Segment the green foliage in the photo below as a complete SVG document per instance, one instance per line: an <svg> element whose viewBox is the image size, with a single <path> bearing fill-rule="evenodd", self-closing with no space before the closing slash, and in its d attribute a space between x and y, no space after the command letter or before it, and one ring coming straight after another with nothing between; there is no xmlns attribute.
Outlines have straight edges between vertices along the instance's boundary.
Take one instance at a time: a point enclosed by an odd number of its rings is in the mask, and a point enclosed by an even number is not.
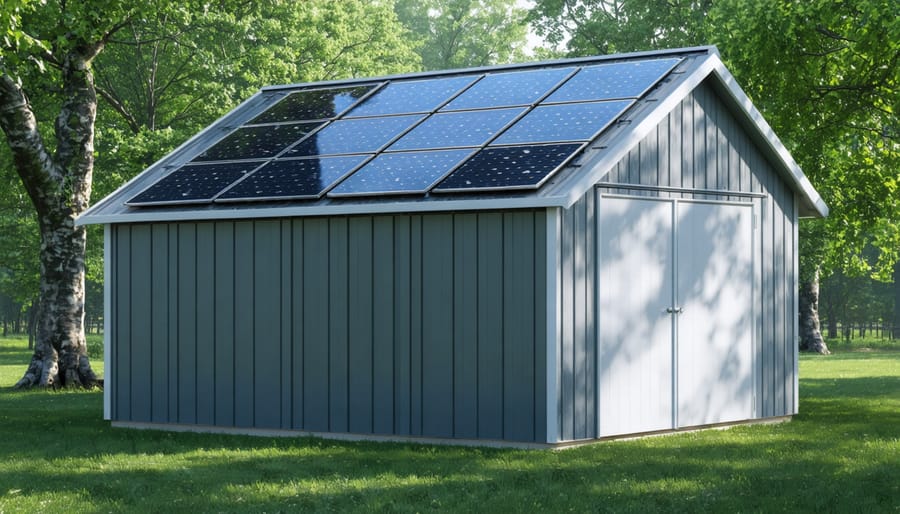
<svg viewBox="0 0 900 514"><path fill-rule="evenodd" d="M803 355L800 364L801 413L789 424L751 426L598 444L556 452L440 447L393 443L351 443L302 438L268 438L114 429L101 419L102 392L0 392L0 510L7 512L236 512L353 511L568 512L889 512L897 508L900 491L900 355L898 351L854 353L838 351L832 356ZM11 384L30 355L23 339L0 341L0 384Z"/></svg>
<svg viewBox="0 0 900 514"><path fill-rule="evenodd" d="M262 87L269 84L313 81L413 71L422 67L389 1L329 0L244 2L239 0L170 2L159 0L148 2L117 1L71 2L45 1L4 3L0 10L0 28L6 36L0 70L22 80L50 152L54 149L53 122L63 100L56 65L66 49L79 42L105 40L105 46L92 63L100 103L97 116L92 201L104 197ZM27 296L36 294L39 244L32 212L12 169L8 148L0 149L0 179L11 186L0 189L0 267L14 271L0 274L0 292L11 291ZM102 290L102 228L90 228L87 254L88 308L100 309L100 299L93 297Z"/></svg>
<svg viewBox="0 0 900 514"><path fill-rule="evenodd" d="M537 33L554 46L565 43L571 55L597 55L672 47L693 46L706 39L705 19L712 4L711 0L538 0L528 17Z"/></svg>
<svg viewBox="0 0 900 514"><path fill-rule="evenodd" d="M517 6L517 0L397 0L395 9L400 20L413 34L424 69L429 70L482 66L520 61L525 57L523 51L526 39L527 27L525 19L528 12Z"/></svg>
<svg viewBox="0 0 900 514"><path fill-rule="evenodd" d="M801 271L807 278L820 265L825 276L837 270L887 279L894 262L900 257L900 129L896 114L900 108L900 4L893 0L814 1L762 0L751 2L740 0L633 0L539 0L531 15L539 31L555 42L567 40L570 54L577 55L709 44L716 44L732 72L794 156L832 210L828 220L805 222L801 229ZM877 247L878 252L866 254L866 247Z"/></svg>

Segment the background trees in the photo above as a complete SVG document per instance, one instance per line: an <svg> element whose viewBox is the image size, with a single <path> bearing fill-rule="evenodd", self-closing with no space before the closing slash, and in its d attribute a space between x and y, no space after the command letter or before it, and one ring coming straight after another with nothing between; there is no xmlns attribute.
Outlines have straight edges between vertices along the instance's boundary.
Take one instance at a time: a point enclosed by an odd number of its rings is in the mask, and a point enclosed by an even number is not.
<svg viewBox="0 0 900 514"><path fill-rule="evenodd" d="M821 273L824 278L836 273L889 281L900 256L900 152L897 113L900 108L900 4L891 0L830 1L761 0L753 2L738 0L539 0L531 15L539 32L556 42L564 42L570 54L579 55L716 43L726 64L784 142L832 210L827 220L809 220L801 224L801 279L808 292ZM828 351L808 336L802 343L812 350ZM900 305L894 306L894 316L900 325Z"/></svg>
<svg viewBox="0 0 900 514"><path fill-rule="evenodd" d="M529 13L515 0L350 0L177 2L158 0L136 4L119 0L99 0L86 5L58 0L21 0L0 5L0 74L5 80L7 108L21 98L36 120L32 134L46 152L58 170L81 170L57 183L56 204L69 209L68 220L88 204L64 184L81 183L81 197L101 198L264 85L504 63L522 59L528 25L571 56L716 43L724 59L833 209L829 220L804 222L801 269L808 284L821 272L824 317L830 321L843 309L834 309L832 289L859 288L873 280L894 286L872 287L886 301L900 338L900 185L897 134L900 5L890 0L814 1L766 0L537 0ZM24 186L16 159L29 153L0 146L0 323L26 325L40 289L39 247L49 233L38 217L33 195ZM96 117L71 124L60 114L71 99L66 80L67 58L80 57L91 77ZM90 227L84 259L87 299L77 302L90 319L102 314L102 262L100 229ZM92 148L83 145L77 159L60 131L91 133ZM17 124L7 116L6 128Z"/></svg>

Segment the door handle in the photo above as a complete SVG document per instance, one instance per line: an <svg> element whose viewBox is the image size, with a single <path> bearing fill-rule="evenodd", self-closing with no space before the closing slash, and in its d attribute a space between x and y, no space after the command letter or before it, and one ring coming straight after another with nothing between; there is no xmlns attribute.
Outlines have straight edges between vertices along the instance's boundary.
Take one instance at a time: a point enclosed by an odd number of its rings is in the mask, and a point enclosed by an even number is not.
<svg viewBox="0 0 900 514"><path fill-rule="evenodd" d="M679 314L683 313L683 308L681 307L677 308L673 308L671 307L666 309L666 312L670 314Z"/></svg>

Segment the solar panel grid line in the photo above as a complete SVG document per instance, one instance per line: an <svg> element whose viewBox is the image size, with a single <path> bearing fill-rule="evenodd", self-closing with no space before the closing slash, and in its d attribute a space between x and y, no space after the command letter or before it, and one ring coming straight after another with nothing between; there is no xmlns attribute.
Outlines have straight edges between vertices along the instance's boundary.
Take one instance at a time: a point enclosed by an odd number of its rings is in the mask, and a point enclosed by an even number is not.
<svg viewBox="0 0 900 514"><path fill-rule="evenodd" d="M377 155L369 154L368 156L352 166L336 178L332 179L325 187L320 189L314 194L294 194L259 196L238 196L231 198L226 198L222 196L236 189L241 183L252 179L249 175L254 175L264 170L263 165L219 193L214 199L214 203L236 203L270 201L309 200L322 198L332 189L369 162ZM337 159L346 158L346 156L338 156L334 157L313 157L291 158L268 161L267 164L274 165L296 161L309 161L327 159ZM367 154L357 154L361 157Z"/></svg>
<svg viewBox="0 0 900 514"><path fill-rule="evenodd" d="M281 153L276 157L298 157L320 155L330 155L328 156L380 153L394 142L429 116L421 114L406 115L399 115L383 116L363 118L347 118L340 120L334 120L307 137L295 143ZM404 128L400 128L398 132L377 146L366 148L361 148L357 151L327 150L323 151L301 148L313 137L323 133L331 127L342 127L348 124L364 122L377 122L381 120L412 118L419 117ZM342 128L334 128L336 132Z"/></svg>
<svg viewBox="0 0 900 514"><path fill-rule="evenodd" d="M574 69L570 67L549 67L532 70L492 73L485 74L480 80L441 108L441 112L484 109L532 105L539 99L544 97L549 89L557 87L559 82L568 77L570 72L549 83L560 72ZM496 83L510 82L525 76L526 81L524 85L520 83L513 87L511 83L499 88ZM542 75L549 75L549 79L537 78ZM526 82L531 78L531 83Z"/></svg>
<svg viewBox="0 0 900 514"><path fill-rule="evenodd" d="M525 108L522 111L488 139L478 146L479 150L485 148L491 145L496 139L500 137L508 130L531 112L537 105L565 83L571 78L579 72L580 68L575 68L542 95L530 104L521 106ZM479 109L471 109L450 112L467 112L479 110L495 110L498 108L483 108ZM518 105L511 108L519 107Z"/></svg>
<svg viewBox="0 0 900 514"><path fill-rule="evenodd" d="M454 150L434 150L411 152L384 153L375 156L370 160L351 174L346 177L326 194L328 198L339 198L364 197L424 194L466 162L476 151L470 148ZM360 179L360 173L366 174L366 167L377 164L378 158L395 159L405 156L414 158L416 154L427 154L442 154L455 161L448 169L437 174L430 178L427 176L423 177L427 182L416 188L410 188L391 189L385 188L378 190L377 186L362 190L349 190L352 188L351 181L364 182L365 178ZM390 168L386 173L390 179ZM372 180L378 179L377 174ZM376 174L380 171L376 169Z"/></svg>
<svg viewBox="0 0 900 514"><path fill-rule="evenodd" d="M683 60L677 57L676 59L653 59L638 61L625 61L584 66L578 78L548 97L546 103L556 103L564 100L579 101L607 99L638 99L642 97ZM633 75L623 78L616 76L624 70L630 70L645 73L636 77ZM577 94L578 87L586 85L591 88L592 92L588 93ZM613 89L603 91L604 87ZM634 88L643 84L641 89Z"/></svg>
<svg viewBox="0 0 900 514"><path fill-rule="evenodd" d="M542 113L549 111L562 111L567 106L577 107L579 112L568 114L567 119L586 125L583 130L576 126L574 133L561 134L566 128L566 123L540 123L539 130L543 130L548 126L551 131L556 130L560 135L554 136L544 131L544 135L536 135L531 138L516 137L515 132L520 128L526 132L526 120L495 138L490 146L502 146L532 144L577 142L593 140L614 124L635 105L636 101L618 100L616 101L582 102L575 104L553 104L537 106L529 112L530 116L537 118ZM591 115L587 119L577 120L577 115ZM590 109L593 107L601 107L600 111ZM608 107L605 113L601 109ZM596 122L600 124L590 126Z"/></svg>
<svg viewBox="0 0 900 514"><path fill-rule="evenodd" d="M219 162L188 163L176 168L140 191L124 203L129 206L147 207L177 205L185 205L208 204L212 203L214 197L233 183L254 172L265 165L268 161L258 160L254 161L245 160L243 161ZM181 198L138 201L140 197L148 196L149 192L157 188L164 190L171 182L178 182L177 174L185 172L189 169L200 169L205 167L226 172L222 174L235 175L242 174L232 179L225 178L223 184L217 187L214 184L205 196L187 197L190 191L182 192ZM248 166L229 166L235 164L239 165L245 164L249 166L249 171L244 171ZM251 165L258 162L256 166ZM216 176L214 171L212 177ZM220 169L225 166L225 170Z"/></svg>
<svg viewBox="0 0 900 514"><path fill-rule="evenodd" d="M285 129L279 134L273 135L271 131L263 136L260 130L269 127L261 126L241 126L236 128L194 157L191 162L197 163L202 162L267 159L276 157L298 142L321 130L325 124L317 122L294 122L276 126L273 130ZM241 157L239 152L246 152L247 148L259 152ZM299 136L291 133L292 130L301 132ZM255 143L258 148L252 148Z"/></svg>
<svg viewBox="0 0 900 514"><path fill-rule="evenodd" d="M393 152L446 149L480 148L492 140L524 115L527 109L523 107L454 111L433 113L387 148L385 152ZM470 124L478 122L477 115L493 113L512 114L512 117L504 122L491 133L485 136L470 132L461 133L457 130L448 130L455 127L442 127L440 123L444 120L456 119L464 122L468 116ZM432 131L444 129L436 136L440 138L471 141L471 144L448 144L444 143L432 144L427 143L428 135L418 135L418 142L416 141L417 131L429 129ZM482 120L481 129L488 131L492 130L490 126L485 127L492 119ZM464 127L463 131L472 129Z"/></svg>
<svg viewBox="0 0 900 514"><path fill-rule="evenodd" d="M383 86L384 81L342 87L328 88L302 88L291 91L270 105L263 111L248 121L244 125L256 125L274 122L281 122L336 119L353 108Z"/></svg>
<svg viewBox="0 0 900 514"><path fill-rule="evenodd" d="M447 97L428 108L405 110L393 112L381 113L377 112L369 114L354 114L348 110L345 116L347 118L377 118L387 116L405 115L414 114L424 114L429 115L434 113L479 82L485 76L484 72L479 74L462 74L443 78L436 80L469 79L469 82L457 88L449 93ZM430 81L426 79L409 81L403 80L387 81L386 85L381 89L387 92L390 85L395 84L399 85L400 87L413 85ZM362 101L353 108L359 107L366 108Z"/></svg>

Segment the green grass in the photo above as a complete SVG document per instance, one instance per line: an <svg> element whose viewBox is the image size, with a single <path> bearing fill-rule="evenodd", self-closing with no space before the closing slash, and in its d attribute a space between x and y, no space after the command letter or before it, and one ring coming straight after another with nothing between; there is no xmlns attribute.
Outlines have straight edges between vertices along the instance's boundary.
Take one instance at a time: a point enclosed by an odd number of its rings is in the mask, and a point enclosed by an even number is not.
<svg viewBox="0 0 900 514"><path fill-rule="evenodd" d="M0 512L161 512L430 511L529 512L534 511L693 512L900 512L900 351L850 352L838 348L833 356L801 356L801 412L791 423L750 426L599 444L557 452L421 446L412 444L349 443L300 438L284 439L112 429L101 418L102 395L98 392L11 392L8 386L20 377L29 356L23 340L0 340Z"/></svg>

